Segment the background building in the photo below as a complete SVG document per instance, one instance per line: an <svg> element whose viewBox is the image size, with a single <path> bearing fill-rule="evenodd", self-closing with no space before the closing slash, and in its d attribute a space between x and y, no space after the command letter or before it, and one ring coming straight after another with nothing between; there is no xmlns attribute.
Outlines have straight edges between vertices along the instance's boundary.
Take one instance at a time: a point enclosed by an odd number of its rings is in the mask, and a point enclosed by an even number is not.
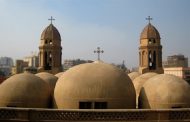
<svg viewBox="0 0 190 122"><path fill-rule="evenodd" d="M4 73L4 71L3 73L0 69L0 85L6 78L6 77Z"/></svg>
<svg viewBox="0 0 190 122"><path fill-rule="evenodd" d="M169 56L167 57L167 61L164 61L163 63L164 69L164 73L167 74L172 74L181 78L189 82L190 82L190 68L188 66L188 58L181 54L177 55L175 55Z"/></svg>
<svg viewBox="0 0 190 122"><path fill-rule="evenodd" d="M177 55L175 55L169 56L167 57L167 61L165 61L163 62L163 66L167 68L170 67L188 67L188 58L181 54Z"/></svg>
<svg viewBox="0 0 190 122"><path fill-rule="evenodd" d="M0 57L0 66L13 66L13 59L9 57Z"/></svg>
<svg viewBox="0 0 190 122"><path fill-rule="evenodd" d="M23 58L25 59L21 60L23 59L17 60L15 62L15 66L12 67L12 74L24 73L23 72L25 71L33 73L37 73L37 69L39 65L39 57L34 53L31 55Z"/></svg>
<svg viewBox="0 0 190 122"><path fill-rule="evenodd" d="M11 69L13 65L13 59L9 57L0 57L0 70L5 76L9 76L11 73Z"/></svg>
<svg viewBox="0 0 190 122"><path fill-rule="evenodd" d="M170 67L168 68L164 68L164 74L171 74L179 77L189 82L190 84L190 68L188 67Z"/></svg>
<svg viewBox="0 0 190 122"><path fill-rule="evenodd" d="M28 67L37 67L35 68L39 67L39 57L34 53L32 54L30 55L32 56L28 56L23 59L24 62L28 62Z"/></svg>
<svg viewBox="0 0 190 122"><path fill-rule="evenodd" d="M65 59L67 60L64 60L64 65L63 63L64 71L67 70L72 67L80 64L87 63L91 63L94 61L88 60L74 59L73 60L69 59Z"/></svg>
<svg viewBox="0 0 190 122"><path fill-rule="evenodd" d="M15 65L16 66L12 67L12 75L20 73L23 73L24 72L24 68L28 67L28 62L26 62L23 60L16 60Z"/></svg>

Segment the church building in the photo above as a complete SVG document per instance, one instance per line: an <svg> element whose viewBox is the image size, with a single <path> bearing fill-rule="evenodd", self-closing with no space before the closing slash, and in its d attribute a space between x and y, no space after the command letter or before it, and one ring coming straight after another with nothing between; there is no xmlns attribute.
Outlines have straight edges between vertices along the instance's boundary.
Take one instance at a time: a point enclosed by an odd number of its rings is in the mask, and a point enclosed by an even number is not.
<svg viewBox="0 0 190 122"><path fill-rule="evenodd" d="M4 81L0 86L0 121L22 121L43 122L47 121L56 122L84 122L82 121L91 122L106 122L153 122L157 121L162 122L170 121L175 122L186 121L190 122L190 95L188 94L190 91L190 85L184 80L176 76L168 74L163 74L162 61L162 46L160 42L160 35L158 31L150 22L151 18L149 17L149 22L142 32L140 38L140 44L139 51L140 63L139 72L135 72L128 74L114 65L103 62L98 58L99 60L92 63L85 63L73 67L64 72L61 72L62 68L61 67L61 37L58 31L52 23L42 32L41 41L39 48L40 65L38 74L34 74L26 72L14 75ZM97 53L101 52L100 47ZM52 22L53 18L50 19Z"/></svg>

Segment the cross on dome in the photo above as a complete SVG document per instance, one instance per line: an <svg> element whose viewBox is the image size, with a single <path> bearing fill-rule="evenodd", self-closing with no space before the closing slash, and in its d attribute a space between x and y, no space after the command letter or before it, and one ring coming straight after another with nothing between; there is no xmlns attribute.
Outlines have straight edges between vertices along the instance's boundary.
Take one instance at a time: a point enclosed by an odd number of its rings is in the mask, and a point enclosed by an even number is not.
<svg viewBox="0 0 190 122"><path fill-rule="evenodd" d="M97 47L97 48L98 49L93 52L98 54L98 61L100 61L100 53L104 53L104 51L99 48L101 47Z"/></svg>

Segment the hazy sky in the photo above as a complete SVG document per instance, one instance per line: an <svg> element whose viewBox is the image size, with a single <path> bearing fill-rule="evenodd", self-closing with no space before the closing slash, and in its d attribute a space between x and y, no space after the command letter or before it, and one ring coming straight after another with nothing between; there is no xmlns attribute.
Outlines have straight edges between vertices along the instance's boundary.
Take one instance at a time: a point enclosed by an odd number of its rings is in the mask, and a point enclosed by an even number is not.
<svg viewBox="0 0 190 122"><path fill-rule="evenodd" d="M21 59L26 56L30 55L34 51L38 52L38 48L40 40L40 36L42 32L51 22L47 20L52 16L56 19L53 23L60 32L62 38L63 56L62 54L63 59L76 59L78 58L88 60L96 60L98 56L92 52L99 46L106 52L101 55L101 59L109 63L122 63L122 59L126 61L126 65L130 68L134 66L138 66L138 51L140 34L143 29L148 23L145 18L150 15L153 19L152 24L159 30L161 37L161 41L163 48L163 59L165 59L167 55L182 54L190 58L190 0L0 0L0 40L1 44L0 49L0 56L6 56L11 57L14 59Z"/></svg>

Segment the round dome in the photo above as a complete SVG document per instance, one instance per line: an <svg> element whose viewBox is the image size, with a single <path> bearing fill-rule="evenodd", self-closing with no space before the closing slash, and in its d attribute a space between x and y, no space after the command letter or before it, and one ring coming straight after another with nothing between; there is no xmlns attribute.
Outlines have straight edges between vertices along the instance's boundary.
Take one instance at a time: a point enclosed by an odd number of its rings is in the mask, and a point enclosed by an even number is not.
<svg viewBox="0 0 190 122"><path fill-rule="evenodd" d="M135 92L134 87L131 80L130 79L123 71L112 65L101 62L97 62L93 63L87 63L75 66L66 71L58 80L55 89L54 93L55 105L57 108L72 109L79 109L84 107L87 106L87 108L98 108L98 106L101 108L116 109L135 108Z"/></svg>
<svg viewBox="0 0 190 122"><path fill-rule="evenodd" d="M54 40L61 40L61 37L59 32L56 27L53 26L53 24L50 24L49 26L45 28L41 35L41 40L47 40L45 39Z"/></svg>
<svg viewBox="0 0 190 122"><path fill-rule="evenodd" d="M22 74L17 74L9 78L3 82L0 86L0 107L16 107L35 108L46 108L49 106L50 90L48 84L40 78L32 74L28 73L20 73Z"/></svg>
<svg viewBox="0 0 190 122"><path fill-rule="evenodd" d="M153 25L149 23L143 30L141 33L140 39L150 39L148 38L160 39L160 35L158 31Z"/></svg>
<svg viewBox="0 0 190 122"><path fill-rule="evenodd" d="M136 94L136 104L138 108L138 100L140 91L144 84L145 82L146 84L147 80L155 76L155 75L159 75L157 73L150 72L143 74L133 80L133 83L135 88Z"/></svg>
<svg viewBox="0 0 190 122"><path fill-rule="evenodd" d="M138 97L140 92L140 90L146 81L156 75L157 75L157 73L149 72L144 74L143 74L133 80L133 82L135 89L136 93L136 97Z"/></svg>
<svg viewBox="0 0 190 122"><path fill-rule="evenodd" d="M51 94L53 95L54 90L56 82L57 82L58 78L52 74L45 72L42 72L38 73L35 75L39 77L48 83L50 87Z"/></svg>
<svg viewBox="0 0 190 122"><path fill-rule="evenodd" d="M57 77L60 78L63 74L65 72L60 72L54 75Z"/></svg>
<svg viewBox="0 0 190 122"><path fill-rule="evenodd" d="M128 74L129 77L132 81L137 77L141 75L139 72L132 72Z"/></svg>
<svg viewBox="0 0 190 122"><path fill-rule="evenodd" d="M180 108L189 108L190 106L190 95L188 94L190 91L190 87L188 83L184 80L176 76L167 74L160 74L149 79L144 85L140 92L139 101L139 108L154 109L161 109Z"/></svg>

